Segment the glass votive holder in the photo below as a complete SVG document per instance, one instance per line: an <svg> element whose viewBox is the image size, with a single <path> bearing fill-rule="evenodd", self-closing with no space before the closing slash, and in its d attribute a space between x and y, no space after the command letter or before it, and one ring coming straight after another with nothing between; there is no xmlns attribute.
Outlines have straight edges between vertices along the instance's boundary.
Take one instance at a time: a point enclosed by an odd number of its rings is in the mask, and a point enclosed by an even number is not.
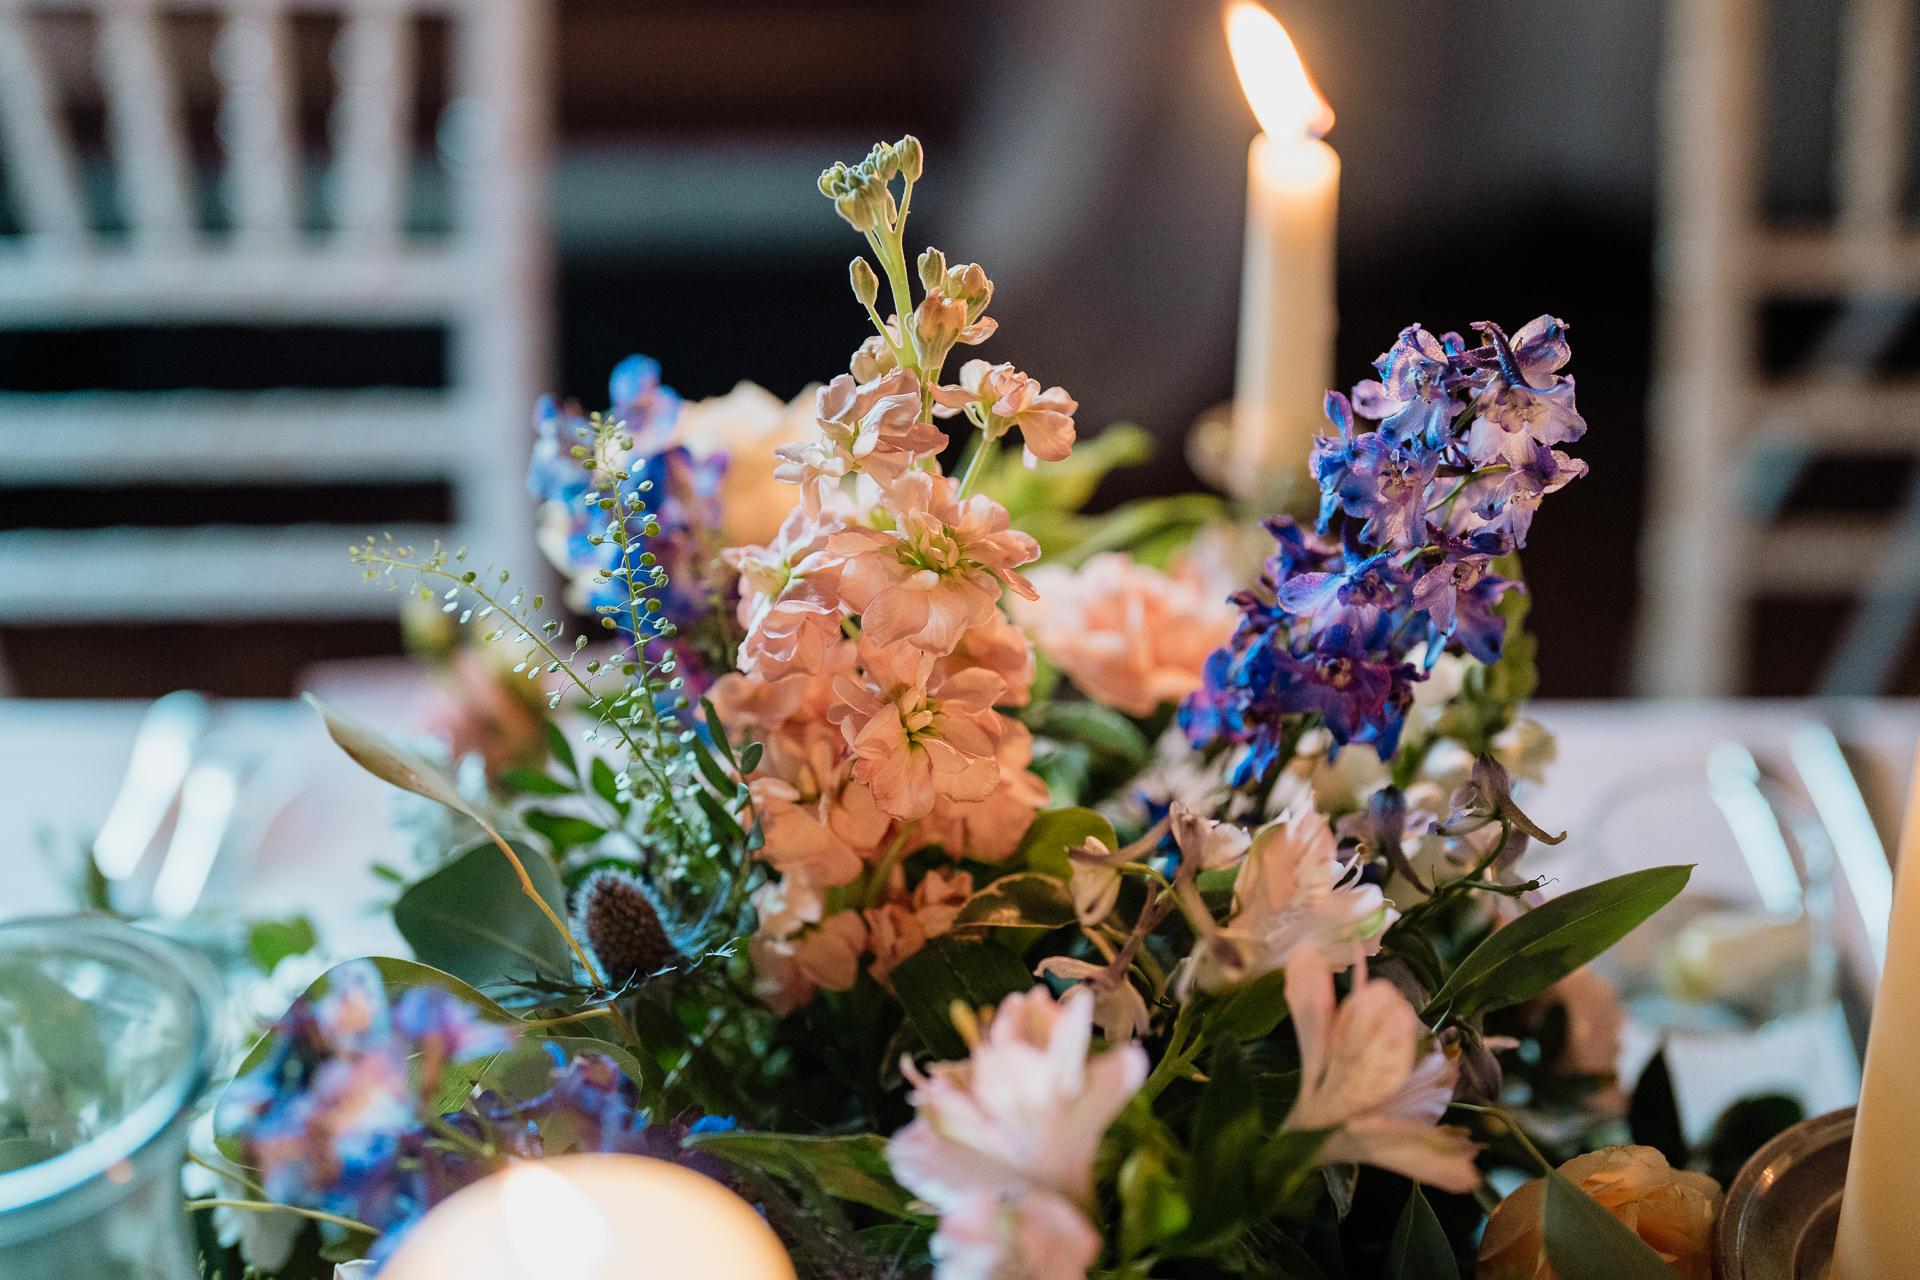
<svg viewBox="0 0 1920 1280"><path fill-rule="evenodd" d="M189 1122L219 1058L223 998L218 980L203 959L171 942L109 918L72 917L0 923L0 1275L10 1280L193 1280L197 1272L182 1196L180 1172Z"/></svg>

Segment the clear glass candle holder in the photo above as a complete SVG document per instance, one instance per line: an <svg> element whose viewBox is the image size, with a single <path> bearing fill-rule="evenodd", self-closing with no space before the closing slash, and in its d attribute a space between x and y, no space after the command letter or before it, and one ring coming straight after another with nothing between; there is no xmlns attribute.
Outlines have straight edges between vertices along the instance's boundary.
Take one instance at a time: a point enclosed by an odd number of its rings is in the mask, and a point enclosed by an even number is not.
<svg viewBox="0 0 1920 1280"><path fill-rule="evenodd" d="M76 917L0 923L0 1276L15 1280L193 1280L197 1272L182 1196L180 1172L192 1109L209 1082L220 1051L222 997L219 982L203 959L164 939L110 919Z"/></svg>

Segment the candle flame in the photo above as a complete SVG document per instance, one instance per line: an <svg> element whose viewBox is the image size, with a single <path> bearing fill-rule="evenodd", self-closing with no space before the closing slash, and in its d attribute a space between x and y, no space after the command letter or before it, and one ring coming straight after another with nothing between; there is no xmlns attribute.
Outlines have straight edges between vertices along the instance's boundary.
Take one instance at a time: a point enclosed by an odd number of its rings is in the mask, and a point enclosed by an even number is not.
<svg viewBox="0 0 1920 1280"><path fill-rule="evenodd" d="M1334 112L1319 92L1283 26L1267 9L1251 0L1229 0L1223 15L1231 55L1244 92L1264 131L1275 138L1321 137L1334 125Z"/></svg>

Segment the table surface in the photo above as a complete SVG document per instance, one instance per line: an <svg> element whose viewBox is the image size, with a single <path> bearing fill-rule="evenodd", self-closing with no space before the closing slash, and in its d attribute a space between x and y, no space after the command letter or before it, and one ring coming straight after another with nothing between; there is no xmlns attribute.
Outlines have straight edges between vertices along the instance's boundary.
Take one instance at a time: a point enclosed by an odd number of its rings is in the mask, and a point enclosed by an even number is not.
<svg viewBox="0 0 1920 1280"><path fill-rule="evenodd" d="M1556 734L1558 754L1544 785L1522 792L1522 801L1541 826L1570 833L1564 845L1529 854L1529 870L1550 876L1553 893L1643 866L1682 862L1698 864L1689 891L1743 903L1757 898L1737 845L1706 791L1706 755L1723 741L1743 743L1763 766L1792 780L1787 742L1808 720L1824 720L1850 749L1883 842L1892 849L1920 736L1920 702L1887 700L1841 704L1759 700L1694 702L1539 702L1528 713ZM394 790L361 770L332 746L312 709L291 700L216 703L215 729L232 741L275 752L304 784L266 831L251 865L213 884L251 918L308 915L332 955L407 954L388 915L377 907L392 891L369 870L376 863L407 866L406 842L386 821ZM5 872L0 918L73 910L72 873L116 794L145 703L0 700L0 866ZM1809 1058L1750 1036L1736 1049L1670 1040L1687 1126L1699 1133L1727 1100L1771 1083L1798 1085L1813 1111L1846 1104L1857 1081L1829 1043ZM370 660L317 666L307 686L333 704L379 728L399 732L417 723L431 690L424 673L401 660ZM1843 953L1871 988L1849 900L1843 893L1838 915ZM1630 1029L1621 1066L1629 1080L1658 1042L1656 1034ZM1808 1031L1777 1026L1764 1033L1806 1046Z"/></svg>

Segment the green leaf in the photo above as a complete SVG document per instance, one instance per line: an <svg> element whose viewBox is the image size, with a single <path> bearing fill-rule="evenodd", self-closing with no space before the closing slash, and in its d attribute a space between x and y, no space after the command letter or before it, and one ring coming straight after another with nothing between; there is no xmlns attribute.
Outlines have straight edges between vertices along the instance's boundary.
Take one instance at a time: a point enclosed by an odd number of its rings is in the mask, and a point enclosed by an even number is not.
<svg viewBox="0 0 1920 1280"><path fill-rule="evenodd" d="M951 1008L956 1000L973 1009L997 1004L1009 994L1030 989L1035 981L1023 960L1010 949L994 941L963 939L947 934L934 939L894 969L890 976L896 993L916 1031L937 1057L950 1060L967 1057L967 1046L952 1023Z"/></svg>
<svg viewBox="0 0 1920 1280"><path fill-rule="evenodd" d="M700 770L707 781L722 797L733 797L737 789L737 785L719 766L713 759L700 737L696 734L689 742Z"/></svg>
<svg viewBox="0 0 1920 1280"><path fill-rule="evenodd" d="M1139 499L1123 504L1102 516L1072 549L1054 556L1059 562L1077 568L1093 555L1102 551L1126 550L1158 538L1171 530L1192 530L1221 516L1226 510L1226 502L1212 494L1184 494L1165 497Z"/></svg>
<svg viewBox="0 0 1920 1280"><path fill-rule="evenodd" d="M69 1108L77 1111L80 1098L103 1095L108 1085L107 1052L91 1006L34 963L18 960L0 965L0 1032L18 1028L35 1057L46 1068L50 1082L68 1101Z"/></svg>
<svg viewBox="0 0 1920 1280"><path fill-rule="evenodd" d="M303 914L284 921L260 922L249 930L249 954L261 971L270 975L281 960L310 952L318 942L312 922Z"/></svg>
<svg viewBox="0 0 1920 1280"><path fill-rule="evenodd" d="M750 742L743 749L740 756L740 771L743 777L752 773L757 767L763 755L763 744L756 742Z"/></svg>
<svg viewBox="0 0 1920 1280"><path fill-rule="evenodd" d="M1230 1038L1217 1043L1209 1061L1209 1080L1200 1091L1192 1125L1192 1155L1187 1168L1185 1194L1193 1221L1166 1247L1170 1256L1218 1251L1239 1237L1256 1217L1268 1216L1258 1212L1254 1168L1265 1142L1256 1089L1239 1044Z"/></svg>
<svg viewBox="0 0 1920 1280"><path fill-rule="evenodd" d="M1431 1025L1442 1014L1461 1022L1487 1011L1506 1007L1534 997L1578 967L1597 957L1677 895L1689 880L1692 866L1657 867L1622 875L1557 897L1490 935L1461 962L1424 1011L1421 1019Z"/></svg>
<svg viewBox="0 0 1920 1280"><path fill-rule="evenodd" d="M472 845L439 870L408 888L391 910L395 925L422 961L478 986L531 975L566 980L574 973L571 952L545 915L526 897L508 860L490 841ZM512 845L539 893L559 916L566 910L563 886L551 860L528 845Z"/></svg>
<svg viewBox="0 0 1920 1280"><path fill-rule="evenodd" d="M1168 1169L1165 1155L1153 1149L1133 1152L1122 1166L1118 1178L1118 1188L1121 1205L1121 1246L1124 1258L1130 1259L1179 1234L1191 1221L1190 1208L1177 1180Z"/></svg>
<svg viewBox="0 0 1920 1280"><path fill-rule="evenodd" d="M518 767L511 767L502 774L502 781L513 790L525 794L564 795L577 794L577 788L539 771Z"/></svg>
<svg viewBox="0 0 1920 1280"><path fill-rule="evenodd" d="M613 770L605 759L595 755L591 765L591 780L594 791L604 800L624 816L630 807L629 803L621 801L618 795L617 780Z"/></svg>
<svg viewBox="0 0 1920 1280"><path fill-rule="evenodd" d="M1109 821L1097 812L1083 808L1050 809L1039 813L1027 831L1010 862L1011 867L1042 873L1064 882L1071 879L1071 865L1066 849L1083 844L1088 838L1097 838L1111 850L1119 848L1119 841Z"/></svg>
<svg viewBox="0 0 1920 1280"><path fill-rule="evenodd" d="M710 700L704 696L699 700L705 716L705 722L716 746L729 765L738 765L730 743L728 732Z"/></svg>
<svg viewBox="0 0 1920 1280"><path fill-rule="evenodd" d="M551 755L563 765L569 773L577 775L578 769L574 754L565 734L556 722L549 720L544 725L546 739Z"/></svg>
<svg viewBox="0 0 1920 1280"><path fill-rule="evenodd" d="M1076 918L1072 896L1061 880L1049 875L1030 872L1001 877L967 899L954 919L954 927L973 926L965 936L980 936L986 927L1036 927L1050 929L1072 924Z"/></svg>
<svg viewBox="0 0 1920 1280"><path fill-rule="evenodd" d="M865 1228L855 1232L863 1250L872 1258L883 1264L882 1274L893 1276L907 1275L928 1265L930 1244L934 1229L929 1225L891 1224Z"/></svg>
<svg viewBox="0 0 1920 1280"><path fill-rule="evenodd" d="M1424 1195L1418 1182L1413 1182L1405 1209L1398 1219L1388 1247L1383 1280L1459 1280L1458 1264L1451 1245L1438 1219Z"/></svg>
<svg viewBox="0 0 1920 1280"><path fill-rule="evenodd" d="M528 828L543 836L551 843L556 856L564 854L570 848L594 843L607 834L607 830L583 818L530 809L521 816Z"/></svg>
<svg viewBox="0 0 1920 1280"><path fill-rule="evenodd" d="M1280 968L1224 990L1215 996L1203 1026L1203 1036L1210 1041L1229 1038L1243 1042L1265 1038L1290 1012L1285 996L1285 970Z"/></svg>
<svg viewBox="0 0 1920 1280"><path fill-rule="evenodd" d="M486 816L455 787L451 780L424 758L392 742L362 722L334 708L307 692L301 696L320 713L331 737L362 768L394 786L435 801L474 820L490 833L494 829Z"/></svg>
<svg viewBox="0 0 1920 1280"><path fill-rule="evenodd" d="M706 791L698 791L695 796L700 806L707 816L715 837L736 847L745 843L746 837L738 822L724 808L718 800Z"/></svg>
<svg viewBox="0 0 1920 1280"><path fill-rule="evenodd" d="M1077 742L1118 757L1137 768L1145 766L1152 758L1152 745L1134 722L1119 712L1092 701L1049 702L1033 709L1025 719L1033 733L1063 742Z"/></svg>
<svg viewBox="0 0 1920 1280"><path fill-rule="evenodd" d="M1657 1149L1675 1169L1687 1167L1689 1151L1663 1047L1653 1055L1640 1075L1632 1095L1628 1116L1633 1143Z"/></svg>
<svg viewBox="0 0 1920 1280"><path fill-rule="evenodd" d="M686 1140L686 1147L706 1151L733 1162L755 1166L777 1176L791 1177L793 1169L807 1169L830 1194L921 1224L927 1219L910 1211L914 1198L894 1180L885 1156L886 1139L874 1134L826 1137L728 1131L695 1135Z"/></svg>
<svg viewBox="0 0 1920 1280"><path fill-rule="evenodd" d="M1674 1272L1649 1245L1557 1170L1548 1170L1543 1213L1545 1253L1558 1280L1674 1280Z"/></svg>

